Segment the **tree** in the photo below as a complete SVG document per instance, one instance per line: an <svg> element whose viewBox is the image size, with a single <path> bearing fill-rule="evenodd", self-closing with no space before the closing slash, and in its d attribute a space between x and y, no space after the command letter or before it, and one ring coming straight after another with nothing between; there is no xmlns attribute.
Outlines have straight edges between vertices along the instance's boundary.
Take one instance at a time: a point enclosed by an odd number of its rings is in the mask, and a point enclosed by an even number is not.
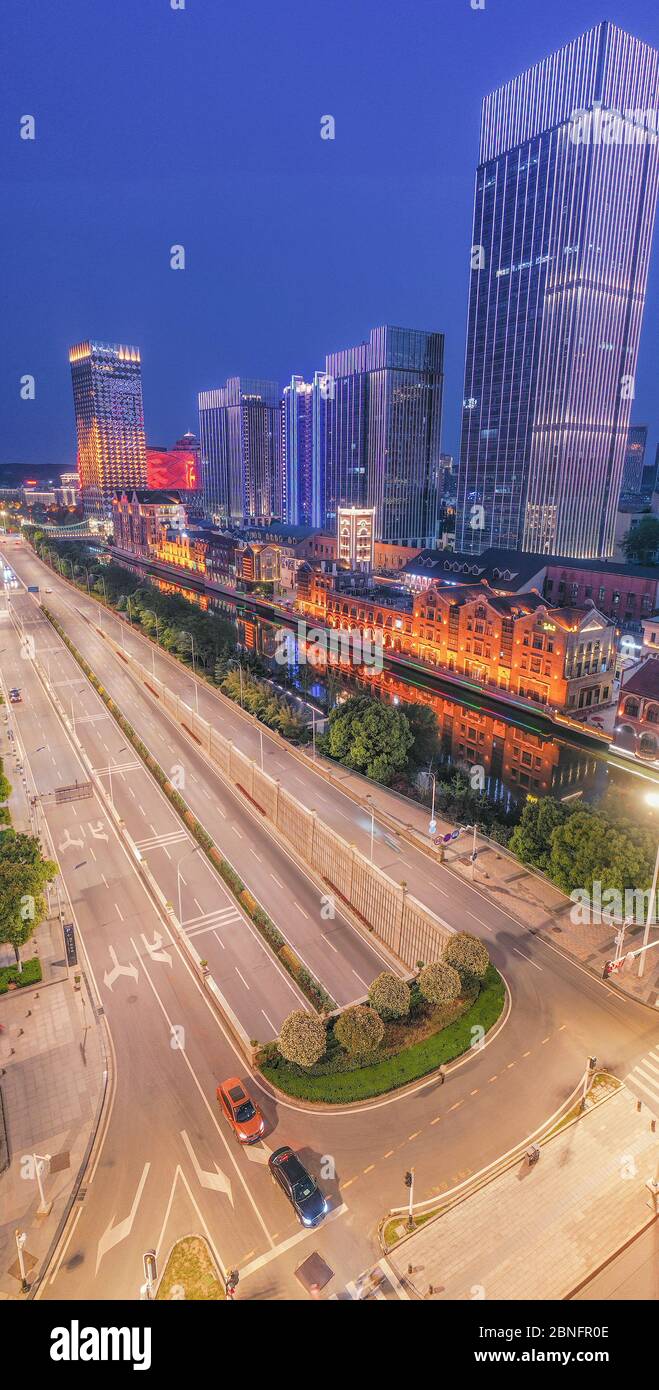
<svg viewBox="0 0 659 1390"><path fill-rule="evenodd" d="M396 1019L407 1015L410 1007L410 990L408 984L392 973L384 971L375 978L369 988L369 1000L371 1005L384 1020Z"/></svg>
<svg viewBox="0 0 659 1390"><path fill-rule="evenodd" d="M413 740L413 735L405 713L392 706L386 705L369 697L356 696L332 710L329 718L327 735L322 743L328 754L350 768L386 785L390 783L394 775L404 769Z"/></svg>
<svg viewBox="0 0 659 1390"><path fill-rule="evenodd" d="M468 989L481 982L484 978L489 964L489 953L484 943L477 937L469 933L461 932L450 937L442 960L454 968L459 975L462 987Z"/></svg>
<svg viewBox="0 0 659 1390"><path fill-rule="evenodd" d="M426 965L421 969L418 979L419 990L424 998L429 1002L436 1005L447 1004L458 998L461 992L461 981L458 972L450 965L441 960Z"/></svg>
<svg viewBox="0 0 659 1390"><path fill-rule="evenodd" d="M564 824L574 812L564 805L547 797L535 802L527 802L524 807L520 821L514 830L509 842L509 848L523 861L548 872L552 848L552 839L555 829Z"/></svg>
<svg viewBox="0 0 659 1390"><path fill-rule="evenodd" d="M413 742L409 755L409 762L415 768L428 766L438 754L440 749L440 732L436 714L430 706L421 703L414 702L405 704L404 713L413 736Z"/></svg>
<svg viewBox="0 0 659 1390"><path fill-rule="evenodd" d="M279 1051L286 1059L301 1066L310 1067L322 1057L326 1048L326 1025L318 1018L303 1010L295 1010L283 1021L278 1041Z"/></svg>
<svg viewBox="0 0 659 1390"><path fill-rule="evenodd" d="M378 1013L368 1006L358 1004L347 1007L336 1021L334 1029L335 1037L347 1051L353 1055L369 1055L377 1049L384 1034L384 1025Z"/></svg>
<svg viewBox="0 0 659 1390"><path fill-rule="evenodd" d="M34 837L7 829L2 835L0 842L0 941L13 945L18 967L21 968L20 948L30 937L45 915L46 905L43 890L46 883L57 875L57 865L51 861L42 858L39 843Z"/></svg>
<svg viewBox="0 0 659 1390"><path fill-rule="evenodd" d="M636 525L631 527L623 539L622 546L626 559L630 561L645 565L652 564L659 548L659 519L648 512Z"/></svg>
<svg viewBox="0 0 659 1390"><path fill-rule="evenodd" d="M646 849L596 811L584 808L574 812L564 824L557 827L553 833L548 872L553 881L566 893L581 889L590 892L595 881L600 882L602 891L613 889L623 892L627 889L642 890L651 883L654 862Z"/></svg>

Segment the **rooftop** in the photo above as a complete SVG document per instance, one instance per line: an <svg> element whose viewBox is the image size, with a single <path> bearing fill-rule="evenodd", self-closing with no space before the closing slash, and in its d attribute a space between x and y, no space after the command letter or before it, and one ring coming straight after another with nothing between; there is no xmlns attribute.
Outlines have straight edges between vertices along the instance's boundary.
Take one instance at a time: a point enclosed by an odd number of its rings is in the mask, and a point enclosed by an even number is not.
<svg viewBox="0 0 659 1390"><path fill-rule="evenodd" d="M621 695L634 694L647 698L659 699L659 660L651 656L644 661L632 674L622 687Z"/></svg>

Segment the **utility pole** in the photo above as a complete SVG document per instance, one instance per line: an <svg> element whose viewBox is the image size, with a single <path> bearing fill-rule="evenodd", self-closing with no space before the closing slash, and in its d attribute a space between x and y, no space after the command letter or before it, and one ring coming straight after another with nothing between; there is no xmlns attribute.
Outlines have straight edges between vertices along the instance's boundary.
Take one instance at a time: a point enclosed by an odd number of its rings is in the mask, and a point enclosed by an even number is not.
<svg viewBox="0 0 659 1390"><path fill-rule="evenodd" d="M592 1076L597 1064L597 1058L592 1056L587 1059L583 1082L583 1089L581 1101L581 1110L585 1108L587 1093Z"/></svg>
<svg viewBox="0 0 659 1390"><path fill-rule="evenodd" d="M656 921L657 886L659 877L659 845L658 843L655 861L654 870L643 939L642 947L647 947L649 939L650 928L653 921ZM643 976L645 967L645 953L640 955L638 974L639 979Z"/></svg>

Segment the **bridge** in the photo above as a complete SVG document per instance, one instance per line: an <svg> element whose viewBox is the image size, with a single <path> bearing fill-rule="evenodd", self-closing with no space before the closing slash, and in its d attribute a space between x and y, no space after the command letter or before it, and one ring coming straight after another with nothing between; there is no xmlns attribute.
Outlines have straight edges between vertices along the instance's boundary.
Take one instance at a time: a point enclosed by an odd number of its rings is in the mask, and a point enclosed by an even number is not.
<svg viewBox="0 0 659 1390"><path fill-rule="evenodd" d="M29 523L37 529L55 539L68 539L75 540L89 538L103 541L105 537L103 532L98 529L91 529L88 519L68 525L56 525L45 523Z"/></svg>

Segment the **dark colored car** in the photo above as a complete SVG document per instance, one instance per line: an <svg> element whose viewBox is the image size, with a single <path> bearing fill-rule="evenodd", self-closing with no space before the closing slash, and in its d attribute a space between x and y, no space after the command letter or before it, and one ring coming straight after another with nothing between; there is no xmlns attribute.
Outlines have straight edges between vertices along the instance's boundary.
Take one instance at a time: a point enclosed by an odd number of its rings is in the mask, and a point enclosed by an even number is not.
<svg viewBox="0 0 659 1390"><path fill-rule="evenodd" d="M20 690L16 688L9 691L10 703L18 703L22 701L22 696Z"/></svg>
<svg viewBox="0 0 659 1390"><path fill-rule="evenodd" d="M305 1167L290 1146L284 1146L271 1153L269 1160L270 1172L276 1182L280 1185L295 1211L300 1221L304 1226L311 1227L318 1225L324 1218L328 1210L328 1204L315 1180Z"/></svg>

